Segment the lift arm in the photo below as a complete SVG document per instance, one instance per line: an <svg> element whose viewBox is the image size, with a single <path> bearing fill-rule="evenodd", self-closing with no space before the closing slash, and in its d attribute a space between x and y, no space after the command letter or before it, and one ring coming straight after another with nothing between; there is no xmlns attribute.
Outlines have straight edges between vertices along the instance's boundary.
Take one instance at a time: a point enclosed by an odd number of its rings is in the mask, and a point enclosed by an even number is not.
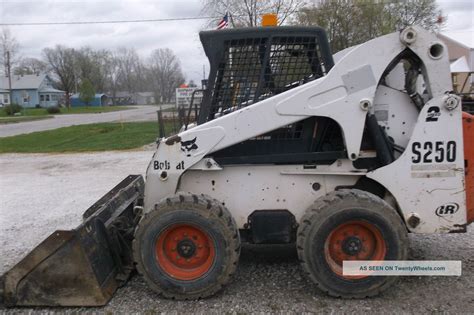
<svg viewBox="0 0 474 315"><path fill-rule="evenodd" d="M330 117L341 126L349 160L356 160L359 156L361 143L367 112L371 107L377 87L386 70L397 56L407 49L411 50L424 63L428 85L428 93L433 97L442 95L451 89L447 54L441 54L438 59L437 51L429 52L432 47L443 49L443 45L439 43L435 35L419 27L408 27L400 33L394 33L371 40L348 51L330 71L326 76L203 124L164 140L160 144L147 170L147 183L145 193L145 212L164 197L175 193L181 174L186 170L202 160L205 155L233 145L254 137L312 116ZM211 160L205 166L209 169L215 167Z"/></svg>

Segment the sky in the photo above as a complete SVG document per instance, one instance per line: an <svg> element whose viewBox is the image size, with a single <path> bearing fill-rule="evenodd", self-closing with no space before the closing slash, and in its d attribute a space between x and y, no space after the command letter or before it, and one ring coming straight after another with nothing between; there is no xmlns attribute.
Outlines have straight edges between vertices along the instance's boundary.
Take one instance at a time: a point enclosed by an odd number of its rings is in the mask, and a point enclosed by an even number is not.
<svg viewBox="0 0 474 315"><path fill-rule="evenodd" d="M41 50L46 47L52 47L58 44L76 48L83 46L89 46L95 49L114 49L122 46L135 48L140 55L145 61L153 50L159 48L171 48L181 61L181 65L186 78L198 82L203 78L203 64L207 75L208 71L208 61L202 49L198 34L200 30L210 29L206 20L188 20L186 21L176 21L141 23L115 24L34 26L11 26L10 31L20 44L20 53L22 57L32 57L41 58ZM173 18L202 16L202 0L78 0L0 0L0 23L52 22L75 21L96 21ZM474 28L474 0L437 0L438 5L448 17L445 31L455 32Z"/></svg>

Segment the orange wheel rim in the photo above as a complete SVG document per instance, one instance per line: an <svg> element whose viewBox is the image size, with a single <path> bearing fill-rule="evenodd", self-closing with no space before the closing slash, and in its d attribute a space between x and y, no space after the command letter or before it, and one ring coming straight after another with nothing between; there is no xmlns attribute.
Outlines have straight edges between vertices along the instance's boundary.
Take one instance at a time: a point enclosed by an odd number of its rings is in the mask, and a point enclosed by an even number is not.
<svg viewBox="0 0 474 315"><path fill-rule="evenodd" d="M342 265L344 260L384 260L387 249L386 244L379 229L374 225L362 220L348 222L340 225L333 229L326 240L324 247L325 258L331 270L341 277L349 279L358 279L367 277L366 275L362 276L344 276L342 270Z"/></svg>
<svg viewBox="0 0 474 315"><path fill-rule="evenodd" d="M185 224L177 224L168 228L159 235L155 247L156 261L164 272L173 278L186 281L193 280L203 276L210 270L215 258L215 250L212 238L205 232L201 229L193 225Z"/></svg>

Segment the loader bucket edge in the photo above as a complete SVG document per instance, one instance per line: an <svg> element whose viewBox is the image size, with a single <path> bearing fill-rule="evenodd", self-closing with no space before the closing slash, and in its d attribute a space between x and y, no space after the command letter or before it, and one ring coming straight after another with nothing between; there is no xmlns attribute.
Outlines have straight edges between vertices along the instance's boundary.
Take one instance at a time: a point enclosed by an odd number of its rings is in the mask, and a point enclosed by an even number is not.
<svg viewBox="0 0 474 315"><path fill-rule="evenodd" d="M85 212L83 216L85 220L76 228L68 231L58 230L54 232L36 247L11 269L0 278L0 300L7 306L99 306L107 304L118 287L127 281L130 274L133 269L133 263L130 250L134 229L140 217L134 208L142 203L144 184L142 175L129 175Z"/></svg>

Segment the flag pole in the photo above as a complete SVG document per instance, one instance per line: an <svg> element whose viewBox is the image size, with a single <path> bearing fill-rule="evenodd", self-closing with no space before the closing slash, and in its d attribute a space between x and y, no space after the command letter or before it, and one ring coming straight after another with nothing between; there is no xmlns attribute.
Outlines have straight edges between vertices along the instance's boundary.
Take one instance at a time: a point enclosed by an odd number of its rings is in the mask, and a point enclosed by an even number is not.
<svg viewBox="0 0 474 315"><path fill-rule="evenodd" d="M228 11L230 21L232 25L232 28L235 28L235 26L232 13L229 13Z"/></svg>

